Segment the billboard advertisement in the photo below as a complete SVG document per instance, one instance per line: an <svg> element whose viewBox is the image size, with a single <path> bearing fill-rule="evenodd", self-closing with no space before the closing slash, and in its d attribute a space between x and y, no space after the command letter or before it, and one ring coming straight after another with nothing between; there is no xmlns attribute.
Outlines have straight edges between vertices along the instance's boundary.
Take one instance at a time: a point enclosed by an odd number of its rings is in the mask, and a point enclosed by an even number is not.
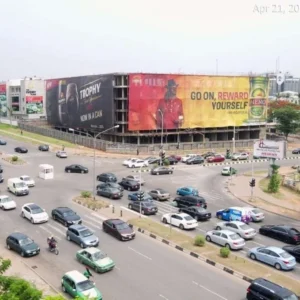
<svg viewBox="0 0 300 300"><path fill-rule="evenodd" d="M131 74L129 77L129 130L133 131L142 130L155 130L163 127L164 129L222 127L248 125L266 122L268 91L268 78L262 77L236 77L214 76L207 76L152 74Z"/></svg>
<svg viewBox="0 0 300 300"><path fill-rule="evenodd" d="M48 122L53 125L70 128L94 128L105 129L114 126L113 110L114 106L113 101L113 75L93 75L91 76L85 76L69 78L52 79L46 81L46 109Z"/></svg>
<svg viewBox="0 0 300 300"><path fill-rule="evenodd" d="M284 141L276 141L266 140L260 139L262 140L257 141L254 143L253 156L267 158L279 159L283 159L286 155L286 142Z"/></svg>
<svg viewBox="0 0 300 300"><path fill-rule="evenodd" d="M24 80L25 94L25 101L26 113L29 114L43 114L44 112L44 81L42 80Z"/></svg>
<svg viewBox="0 0 300 300"><path fill-rule="evenodd" d="M4 83L0 83L0 117L7 117L7 99L6 84Z"/></svg>

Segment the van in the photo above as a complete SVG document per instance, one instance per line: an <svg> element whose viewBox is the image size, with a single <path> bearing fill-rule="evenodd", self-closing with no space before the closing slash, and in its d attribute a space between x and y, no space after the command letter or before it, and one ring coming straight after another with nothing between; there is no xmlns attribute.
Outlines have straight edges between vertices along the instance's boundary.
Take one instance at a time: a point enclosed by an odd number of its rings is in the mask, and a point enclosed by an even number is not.
<svg viewBox="0 0 300 300"><path fill-rule="evenodd" d="M251 221L251 218L249 210L245 208L241 207L231 207L226 209L217 211L216 216L219 219L226 221L246 221L247 218L250 218L247 220Z"/></svg>
<svg viewBox="0 0 300 300"><path fill-rule="evenodd" d="M25 182L23 181L19 178L9 178L7 182L7 187L8 191L9 191L17 196L22 195L28 195L29 193L29 189Z"/></svg>

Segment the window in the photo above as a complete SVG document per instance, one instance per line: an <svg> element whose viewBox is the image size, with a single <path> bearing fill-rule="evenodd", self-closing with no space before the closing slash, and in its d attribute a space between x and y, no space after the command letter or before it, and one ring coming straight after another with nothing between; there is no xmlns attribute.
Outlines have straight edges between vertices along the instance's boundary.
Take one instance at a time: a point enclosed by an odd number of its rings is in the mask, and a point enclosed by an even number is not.
<svg viewBox="0 0 300 300"><path fill-rule="evenodd" d="M12 107L12 111L18 111L20 110L19 97L20 96L13 96L11 99Z"/></svg>
<svg viewBox="0 0 300 300"><path fill-rule="evenodd" d="M227 235L226 236L223 232L221 235L221 237L227 239L228 238Z"/></svg>
<svg viewBox="0 0 300 300"><path fill-rule="evenodd" d="M286 233L287 232L286 229L279 227L275 227L274 230L275 230L282 233Z"/></svg>

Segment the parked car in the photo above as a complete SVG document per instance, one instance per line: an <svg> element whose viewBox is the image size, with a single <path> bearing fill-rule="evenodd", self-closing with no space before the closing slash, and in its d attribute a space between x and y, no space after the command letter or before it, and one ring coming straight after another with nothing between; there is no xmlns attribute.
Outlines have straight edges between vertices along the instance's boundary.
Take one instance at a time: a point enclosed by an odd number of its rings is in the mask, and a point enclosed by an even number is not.
<svg viewBox="0 0 300 300"><path fill-rule="evenodd" d="M248 160L249 158L249 154L245 152L241 152L243 153L236 153L232 154L232 155L231 159L234 160Z"/></svg>
<svg viewBox="0 0 300 300"><path fill-rule="evenodd" d="M120 189L108 187L102 187L104 188L97 189L97 195L113 199L118 199L122 198L123 194L124 193L119 190Z"/></svg>
<svg viewBox="0 0 300 300"><path fill-rule="evenodd" d="M145 200L143 201L132 201L128 204L128 208L135 211L140 212L144 215L155 215L158 211L158 209L156 205L153 201L149 201Z"/></svg>
<svg viewBox="0 0 300 300"><path fill-rule="evenodd" d="M3 183L4 181L3 175L1 173L0 175L0 183Z"/></svg>
<svg viewBox="0 0 300 300"><path fill-rule="evenodd" d="M211 163L214 162L221 162L225 161L225 157L223 155L217 154L216 155L208 157L207 160L207 162Z"/></svg>
<svg viewBox="0 0 300 300"><path fill-rule="evenodd" d="M232 221L230 222L221 222L217 223L216 228L216 230L229 230L236 233L241 237L244 239L250 239L254 238L257 233L255 229L252 228L246 224L242 222L238 221Z"/></svg>
<svg viewBox="0 0 300 300"><path fill-rule="evenodd" d="M124 190L124 188L117 183L113 182L105 182L107 183L102 183L96 186L98 187L95 188L99 189L107 187L112 188L118 189L121 192L125 191Z"/></svg>
<svg viewBox="0 0 300 300"><path fill-rule="evenodd" d="M192 157L186 161L186 164L190 165L195 164L201 164L205 162L203 161L205 161L203 157L199 156L196 156Z"/></svg>
<svg viewBox="0 0 300 300"><path fill-rule="evenodd" d="M0 195L0 208L3 210L8 210L15 209L16 207L16 202L12 200L9 196L4 195Z"/></svg>
<svg viewBox="0 0 300 300"><path fill-rule="evenodd" d="M122 241L130 240L134 239L136 234L131 225L119 219L108 219L104 221L103 222L103 226L102 224L103 231L117 238Z"/></svg>
<svg viewBox="0 0 300 300"><path fill-rule="evenodd" d="M217 154L214 152L207 152L201 155L204 159L207 159L209 157L214 156Z"/></svg>
<svg viewBox="0 0 300 300"><path fill-rule="evenodd" d="M20 153L28 153L28 149L24 147L16 147L14 150L15 152Z"/></svg>
<svg viewBox="0 0 300 300"><path fill-rule="evenodd" d="M70 226L74 224L82 224L82 221L79 215L71 209L67 207L58 207L54 209L53 209L51 214L53 219L53 220L57 221L61 223L66 227Z"/></svg>
<svg viewBox="0 0 300 300"><path fill-rule="evenodd" d="M128 168L137 168L146 167L148 166L148 162L144 160L138 159L137 160L129 161L127 165Z"/></svg>
<svg viewBox="0 0 300 300"><path fill-rule="evenodd" d="M99 181L106 183L107 182L112 182L116 183L117 181L117 177L112 173L103 173L99 175L98 174L96 178L98 182Z"/></svg>
<svg viewBox="0 0 300 300"><path fill-rule="evenodd" d="M290 226L286 225L264 225L259 229L259 233L266 236L276 239L277 239L283 242L291 244L300 244L300 232L296 229Z"/></svg>
<svg viewBox="0 0 300 300"><path fill-rule="evenodd" d="M191 207L180 208L179 211L187 214L194 218L197 221L206 221L210 219L211 217L211 213L207 211L207 210L202 207L195 206L191 206Z"/></svg>
<svg viewBox="0 0 300 300"><path fill-rule="evenodd" d="M265 216L263 212L257 208L253 207L245 207L246 211L247 209L251 217L253 222L260 222L264 220Z"/></svg>
<svg viewBox="0 0 300 300"><path fill-rule="evenodd" d="M151 174L154 175L160 175L169 174L173 174L173 170L170 168L164 166L160 166L160 167L153 168L151 171Z"/></svg>
<svg viewBox="0 0 300 300"><path fill-rule="evenodd" d="M237 170L234 168L226 166L225 168L224 166L221 172L221 175L225 176L229 176L232 175L237 174Z"/></svg>
<svg viewBox="0 0 300 300"><path fill-rule="evenodd" d="M37 255L40 253L40 247L31 239L26 235L22 233L18 232L14 232L9 235L6 240L6 245L8 250L12 250L16 252L22 256L23 257L27 257Z"/></svg>
<svg viewBox="0 0 300 300"><path fill-rule="evenodd" d="M199 195L198 190L196 188L190 187L182 187L178 188L176 193L181 196L192 195L196 196Z"/></svg>
<svg viewBox="0 0 300 300"><path fill-rule="evenodd" d="M7 145L7 142L5 140L1 139L0 140L0 145Z"/></svg>
<svg viewBox="0 0 300 300"><path fill-rule="evenodd" d="M148 162L149 166L151 164L159 164L161 160L160 158L151 158L153 159L149 159Z"/></svg>
<svg viewBox="0 0 300 300"><path fill-rule="evenodd" d="M168 164L173 165L178 164L178 160L176 158L172 157L167 157L166 160L170 163Z"/></svg>
<svg viewBox="0 0 300 300"><path fill-rule="evenodd" d="M143 186L145 183L145 181L141 176L137 175L129 175L124 178L125 179L132 180L137 182Z"/></svg>
<svg viewBox="0 0 300 300"><path fill-rule="evenodd" d="M91 248L84 249L77 251L76 256L77 260L84 265L89 267L98 273L102 273L107 272L111 270L115 267L115 263L114 262L111 258L107 256L107 254L102 251L101 250L94 247L89 247Z"/></svg>
<svg viewBox="0 0 300 300"><path fill-rule="evenodd" d="M184 163L189 159L193 157L198 156L198 154L187 154L186 156L182 157L181 161Z"/></svg>
<svg viewBox="0 0 300 300"><path fill-rule="evenodd" d="M67 158L68 156L66 152L64 151L57 151L56 156L59 158Z"/></svg>
<svg viewBox="0 0 300 300"><path fill-rule="evenodd" d="M133 201L138 201L138 196L140 193L140 191L136 192L135 192L128 195L128 200ZM153 199L148 193L144 193L144 198L143 196L144 201L153 201Z"/></svg>
<svg viewBox="0 0 300 300"><path fill-rule="evenodd" d="M248 256L253 260L257 260L265 263L275 267L278 270L290 270L294 269L296 265L296 261L295 258L281 248L270 246L272 247L257 247L253 248L248 251Z"/></svg>
<svg viewBox="0 0 300 300"><path fill-rule="evenodd" d="M300 154L300 148L295 148L297 149L292 150L292 154Z"/></svg>
<svg viewBox="0 0 300 300"><path fill-rule="evenodd" d="M49 151L49 146L47 145L40 145L38 148L39 151Z"/></svg>
<svg viewBox="0 0 300 300"><path fill-rule="evenodd" d="M20 175L20 180L24 181L27 186L29 187L33 187L35 186L35 182L30 176L26 175L22 175L21 177Z"/></svg>
<svg viewBox="0 0 300 300"><path fill-rule="evenodd" d="M21 212L21 216L31 221L32 224L41 223L47 222L49 219L49 217L46 211L39 206L33 203L27 203L22 206Z"/></svg>
<svg viewBox="0 0 300 300"><path fill-rule="evenodd" d="M165 224L170 224L174 226L178 227L181 229L194 229L198 226L198 222L189 215L185 213L167 213L162 216L161 221Z"/></svg>
<svg viewBox="0 0 300 300"><path fill-rule="evenodd" d="M120 185L125 189L129 191L135 191L139 190L140 186L140 184L136 181L128 179L123 178L121 182L119 182L119 186Z"/></svg>
<svg viewBox="0 0 300 300"><path fill-rule="evenodd" d="M4 171L2 166L0 164L0 173L4 173L2 172Z"/></svg>
<svg viewBox="0 0 300 300"><path fill-rule="evenodd" d="M181 161L182 157L178 155L172 154L174 155L171 155L169 156L177 160L178 162Z"/></svg>
<svg viewBox="0 0 300 300"><path fill-rule="evenodd" d="M207 204L205 199L204 198L200 196L186 195L187 196L182 196L176 197L173 201L174 205L178 207L179 208L194 206L200 207L207 208Z"/></svg>
<svg viewBox="0 0 300 300"><path fill-rule="evenodd" d="M237 234L231 231L227 230L211 230L213 231L208 231L206 234L206 240L209 242L213 242L222 246L224 246L232 250L238 250L242 249L245 245L245 240L242 238Z"/></svg>
<svg viewBox="0 0 300 300"><path fill-rule="evenodd" d="M99 244L99 239L90 229L85 226L81 225L73 225L69 226L66 233L66 237L68 241L72 241L79 245L80 245L81 248L92 247L97 247Z"/></svg>
<svg viewBox="0 0 300 300"><path fill-rule="evenodd" d="M282 248L282 249L290 254L294 257L295 257L296 261L300 262L300 246L293 246L287 245L283 247Z"/></svg>
<svg viewBox="0 0 300 300"><path fill-rule="evenodd" d="M129 163L135 161L139 159L137 158L130 158L125 160L124 159L123 164L124 166L128 166Z"/></svg>
<svg viewBox="0 0 300 300"><path fill-rule="evenodd" d="M72 173L82 173L80 174L88 173L88 168L85 167L81 165L74 165L76 164L65 167L65 172Z"/></svg>
<svg viewBox="0 0 300 300"><path fill-rule="evenodd" d="M169 193L163 189L157 188L159 189L151 190L149 193L150 196L155 200L161 201L165 201L170 199L170 193Z"/></svg>

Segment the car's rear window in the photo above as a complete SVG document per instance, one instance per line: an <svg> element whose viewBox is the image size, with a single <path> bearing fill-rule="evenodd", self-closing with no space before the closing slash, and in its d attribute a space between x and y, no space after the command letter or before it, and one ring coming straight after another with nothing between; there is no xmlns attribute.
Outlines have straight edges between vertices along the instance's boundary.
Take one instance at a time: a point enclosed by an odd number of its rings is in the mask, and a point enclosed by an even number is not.
<svg viewBox="0 0 300 300"><path fill-rule="evenodd" d="M185 216L184 219L188 221L190 221L194 219L190 216Z"/></svg>
<svg viewBox="0 0 300 300"><path fill-rule="evenodd" d="M280 252L280 256L283 258L291 258L291 255L289 253L285 252L281 253Z"/></svg>
<svg viewBox="0 0 300 300"><path fill-rule="evenodd" d="M247 230L252 228L246 224L242 225L240 225L240 228L243 230Z"/></svg>
<svg viewBox="0 0 300 300"><path fill-rule="evenodd" d="M240 236L236 234L232 234L231 236L230 234L230 238L233 240L241 239L240 238Z"/></svg>

